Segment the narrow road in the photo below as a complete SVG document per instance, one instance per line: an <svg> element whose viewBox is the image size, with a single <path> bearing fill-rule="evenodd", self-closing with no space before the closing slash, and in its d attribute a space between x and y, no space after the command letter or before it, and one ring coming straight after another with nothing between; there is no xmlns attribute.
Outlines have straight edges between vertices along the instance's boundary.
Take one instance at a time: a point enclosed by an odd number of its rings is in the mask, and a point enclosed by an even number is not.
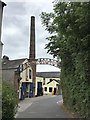
<svg viewBox="0 0 90 120"><path fill-rule="evenodd" d="M20 107L16 116L16 118L70 118L70 116L66 113L65 112L61 107L61 105L60 105L62 100L62 96L60 95L58 96L44 96L32 98L28 98L23 101L20 102Z"/></svg>

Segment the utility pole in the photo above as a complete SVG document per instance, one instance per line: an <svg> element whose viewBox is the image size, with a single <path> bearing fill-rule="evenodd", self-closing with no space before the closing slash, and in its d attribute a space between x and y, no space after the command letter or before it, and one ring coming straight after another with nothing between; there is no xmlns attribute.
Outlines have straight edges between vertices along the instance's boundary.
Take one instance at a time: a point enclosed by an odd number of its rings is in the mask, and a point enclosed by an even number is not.
<svg viewBox="0 0 90 120"><path fill-rule="evenodd" d="M2 98L1 100L2 96L2 65L1 61L2 53L2 49L3 43L1 41L1 35L2 21L3 11L3 7L7 5L6 4L0 0L0 119L2 119L2 112L1 114L2 108Z"/></svg>
<svg viewBox="0 0 90 120"><path fill-rule="evenodd" d="M6 4L0 0L0 58L1 60L2 52L2 45L3 45L1 41L1 33L2 23L3 11L3 7L7 5Z"/></svg>

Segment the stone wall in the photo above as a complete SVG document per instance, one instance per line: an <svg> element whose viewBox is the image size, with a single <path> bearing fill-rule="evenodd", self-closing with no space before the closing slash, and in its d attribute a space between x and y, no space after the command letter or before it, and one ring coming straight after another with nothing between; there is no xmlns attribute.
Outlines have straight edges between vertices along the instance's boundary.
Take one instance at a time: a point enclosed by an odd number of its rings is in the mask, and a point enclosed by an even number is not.
<svg viewBox="0 0 90 120"><path fill-rule="evenodd" d="M2 70L2 80L6 80L13 84L14 86L14 79L15 71L14 73L15 69L10 69L8 70Z"/></svg>

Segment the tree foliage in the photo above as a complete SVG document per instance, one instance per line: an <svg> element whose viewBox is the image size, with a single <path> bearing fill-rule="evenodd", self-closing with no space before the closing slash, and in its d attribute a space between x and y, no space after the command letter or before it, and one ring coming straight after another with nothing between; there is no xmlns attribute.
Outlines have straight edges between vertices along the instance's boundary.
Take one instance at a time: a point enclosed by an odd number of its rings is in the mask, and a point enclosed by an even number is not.
<svg viewBox="0 0 90 120"><path fill-rule="evenodd" d="M61 3L60 1L54 3L54 7L53 10L55 10L51 13L42 12L41 15L42 24L45 26L46 26L46 30L51 34L49 35L51 36L47 37L48 41L45 48L48 49L48 53L52 54L52 55L60 58L61 60L61 75L63 95L64 104L70 109L76 112L83 117L87 117L90 115L89 108L89 98L88 93L90 90L90 89L88 86L89 77L88 60L88 52L90 51L88 43L88 41L90 37L90 28L89 30L90 24L87 23L90 21L90 2L70 2L64 3L66 2Z"/></svg>
<svg viewBox="0 0 90 120"><path fill-rule="evenodd" d="M2 88L2 120L4 120L8 119L13 120L15 115L17 111L18 103L18 97L16 92L10 83L6 82L3 81Z"/></svg>

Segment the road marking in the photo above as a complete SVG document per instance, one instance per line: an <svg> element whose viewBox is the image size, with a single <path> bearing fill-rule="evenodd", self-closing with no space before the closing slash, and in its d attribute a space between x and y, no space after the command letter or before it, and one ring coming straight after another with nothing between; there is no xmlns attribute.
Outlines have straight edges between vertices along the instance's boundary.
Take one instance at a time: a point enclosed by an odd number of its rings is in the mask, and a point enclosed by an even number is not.
<svg viewBox="0 0 90 120"><path fill-rule="evenodd" d="M59 104L59 105L63 103L63 100L61 100L56 103Z"/></svg>

